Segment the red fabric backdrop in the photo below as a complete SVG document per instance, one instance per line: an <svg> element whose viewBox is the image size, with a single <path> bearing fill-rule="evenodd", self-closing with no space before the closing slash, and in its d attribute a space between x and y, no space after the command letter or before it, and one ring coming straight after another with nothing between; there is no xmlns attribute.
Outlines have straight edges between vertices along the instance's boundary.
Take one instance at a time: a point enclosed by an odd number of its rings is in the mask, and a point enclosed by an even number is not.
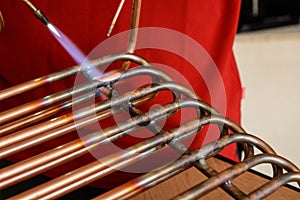
<svg viewBox="0 0 300 200"><path fill-rule="evenodd" d="M224 115L235 121L240 122L241 85L232 50L233 41L236 31L239 13L240 0L217 0L213 1L205 0L174 0L154 1L146 0L142 2L140 27L163 27L181 32L192 38L204 47L215 63L219 70L222 77L226 93L226 110L222 111ZM48 31L46 27L35 18L30 10L20 0L0 0L0 8L5 20L5 29L0 35L0 89L1 89L57 71L76 64L73 60ZM107 38L106 34L120 0L103 1L97 0L57 0L45 1L32 0L32 2L46 14L50 21L68 36L86 55L97 45ZM157 54L145 51L140 54L151 62L167 64L174 67L187 78L199 96L206 101L210 102L210 96L204 81L191 69L189 65L180 58L173 58L167 53ZM8 101L1 102L1 110L35 99L72 86L73 81L61 81L56 84L52 84L47 90L38 89L28 93L31 95L21 95ZM115 34L129 29L131 6L131 1L127 0L125 3L113 32ZM50 176L57 176L73 168L79 167L80 164L91 161L93 157L84 157L76 160L56 170L52 170L46 174ZM9 159L16 161L37 153L44 149L33 148ZM48 149L67 140L71 140L75 135L68 135L47 143L42 148ZM222 154L232 159L237 159L236 152L236 145L224 150ZM199 133L191 148L199 146L205 137ZM117 181L112 178L103 185L97 184L103 187L109 187ZM215 91L220 87L217 84Z"/></svg>

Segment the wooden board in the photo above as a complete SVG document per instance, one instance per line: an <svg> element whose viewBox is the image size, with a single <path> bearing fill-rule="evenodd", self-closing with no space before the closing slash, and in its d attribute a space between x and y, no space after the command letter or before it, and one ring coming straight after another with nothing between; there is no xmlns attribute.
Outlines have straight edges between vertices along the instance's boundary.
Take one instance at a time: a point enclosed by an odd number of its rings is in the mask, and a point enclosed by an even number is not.
<svg viewBox="0 0 300 200"><path fill-rule="evenodd" d="M207 179L203 174L199 172L196 168L193 167L189 169L166 181L138 195L133 198L135 200L159 200L170 199ZM251 172L246 172L233 180L233 183L241 190L247 194L251 192L255 189L259 187L269 180ZM288 200L300 199L300 193L287 187L282 187L274 193L265 199ZM215 200L220 199L225 200L229 200L234 199L225 192L220 188L218 188L212 192L199 199L204 200ZM228 163L216 158L209 158L208 162L212 167L218 171L221 171L231 166L232 165Z"/></svg>

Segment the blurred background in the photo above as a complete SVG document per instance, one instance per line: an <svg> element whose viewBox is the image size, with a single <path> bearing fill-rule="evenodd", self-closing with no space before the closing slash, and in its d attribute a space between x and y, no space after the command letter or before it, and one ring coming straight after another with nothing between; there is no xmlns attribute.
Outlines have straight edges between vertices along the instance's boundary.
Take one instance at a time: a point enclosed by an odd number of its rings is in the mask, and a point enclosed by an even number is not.
<svg viewBox="0 0 300 200"><path fill-rule="evenodd" d="M298 129L298 122L300 125L300 26L299 22L300 8L300 0L242 0L242 6L238 31L235 41L234 50L240 73L242 84L244 88L244 98L242 102L242 124L248 132L253 134L261 138L266 141L276 150L278 154L284 156L300 167L300 150L299 146L300 136ZM257 170L271 175L271 171L269 166L259 166Z"/></svg>

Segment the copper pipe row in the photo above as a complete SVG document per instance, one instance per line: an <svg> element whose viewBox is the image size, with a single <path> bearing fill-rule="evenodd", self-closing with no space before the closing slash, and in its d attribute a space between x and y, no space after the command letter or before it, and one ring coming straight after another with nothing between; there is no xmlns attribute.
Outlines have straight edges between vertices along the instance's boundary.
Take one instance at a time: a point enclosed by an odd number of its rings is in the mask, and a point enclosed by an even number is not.
<svg viewBox="0 0 300 200"><path fill-rule="evenodd" d="M56 156L62 156L60 152L63 152L63 155L68 154L68 159L73 158L74 157L69 155L83 146L81 140L76 140L60 147L59 149L50 150L48 154L47 152L16 164L1 170L0 171L0 175L2 178L3 182L0 184L1 188L7 187L18 182L14 181L16 180L20 181L32 176L39 172L40 173L46 170L53 165L62 164L56 159L60 158ZM187 99L180 102L176 102L165 106L149 113L142 114L124 122L119 124L116 128L116 126L110 127L107 131L111 135L107 135L105 130L100 133L94 133L95 137L92 141L98 143L102 141L103 137L111 137L122 130L127 130L134 131L133 126L137 124L141 124L149 121L154 122L150 120L154 120L163 117L167 114L171 114L179 108L188 107L201 108L206 110L211 111L211 108L207 107L206 103L200 101L192 100ZM231 127L236 131L240 132L244 131L239 126L232 123ZM37 169L37 167L45 163L49 163L47 169L44 165L42 168L43 171ZM47 139L52 138L50 133L46 134ZM186 147L179 153L183 153L187 151ZM25 146L31 143L30 142L24 141ZM17 174L21 174L22 179L14 176L19 175ZM68 160L63 158L61 162L65 162ZM176 146L172 143L172 147L176 149ZM105 116L103 113L100 118L104 118ZM16 147L20 147L23 145L17 144ZM34 173L29 172L32 169L34 169ZM111 112L105 112L107 116ZM74 150L74 144L78 148ZM86 125L87 121L85 118L84 122ZM75 154L76 157L82 154ZM76 128L69 129L68 132ZM96 139L100 135L101 135L100 139ZM67 131L63 132L62 131L59 133L66 133ZM73 151L68 151L64 149L72 150ZM8 181L4 181L5 179L9 179ZM77 128L80 126L77 124ZM95 119L90 120L94 121ZM52 156L57 155L54 157Z"/></svg>
<svg viewBox="0 0 300 200"><path fill-rule="evenodd" d="M153 181L157 184L187 169L193 165L193 163L199 160L206 159L217 152L218 152L226 146L232 143L246 141L251 144L259 144L259 148L265 152L274 153L271 147L261 140L255 137L250 135L240 134L234 134L230 135L226 135L216 141L210 143L190 153L190 155L183 155L180 159L161 168L148 173L144 175L126 183L118 187L113 189L106 193L97 197L96 199L126 199L130 198L154 185ZM220 123L224 123L221 120ZM154 181L158 179L160 181ZM216 176L210 177L212 178Z"/></svg>
<svg viewBox="0 0 300 200"><path fill-rule="evenodd" d="M181 88L183 92L184 91L187 95L188 94L187 91L189 91L184 89L186 88ZM175 85L171 86L171 88L174 87L174 86ZM169 88L170 90L170 87L166 87L164 88ZM178 89L177 87L176 89L176 85L175 86L176 90L177 89ZM211 110L212 110L212 108L208 108ZM215 112L217 111L212 111ZM170 86L170 85L169 84L169 86ZM192 94L192 96L193 96L193 95Z"/></svg>

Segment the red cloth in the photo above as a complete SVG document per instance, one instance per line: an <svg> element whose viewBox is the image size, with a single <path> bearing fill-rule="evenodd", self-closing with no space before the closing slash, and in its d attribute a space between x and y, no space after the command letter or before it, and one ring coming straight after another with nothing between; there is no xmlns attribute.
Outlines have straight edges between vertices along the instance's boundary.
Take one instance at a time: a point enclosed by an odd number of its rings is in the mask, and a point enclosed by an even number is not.
<svg viewBox="0 0 300 200"><path fill-rule="evenodd" d="M226 109L222 113L236 122L240 122L240 105L242 90L238 72L232 50L233 41L236 31L239 13L240 0L193 0L185 1L175 0L153 1L147 0L142 2L140 27L161 27L178 31L192 38L204 47L215 63L221 74L226 92ZM35 18L32 13L21 1L11 0L0 0L0 6L6 25L0 36L0 89L21 83L68 67L76 64L68 54L48 31L46 27ZM120 0L105 1L93 0L60 0L42 1L32 0L32 2L44 12L52 23L67 35L87 55L94 47L107 38L106 34ZM162 51L160 55L147 51L141 51L141 55L151 62L166 64L173 67L186 77L201 99L210 102L210 96L204 80L181 58L172 56L168 53ZM28 93L31 95L22 95L17 98L1 103L1 109L34 99L74 86L72 81L59 81L46 89L38 89ZM48 142L41 147L28 150L11 158L15 161L20 160L61 143L73 139L75 135L67 135L58 139ZM128 29L130 20L131 1L126 1L113 32L115 34ZM78 167L84 163L90 162L93 158L87 156L83 159L77 159L66 165L55 170L52 170L46 174L53 177ZM232 159L237 160L235 144L224 150L222 154ZM202 144L205 134L198 134L191 148L195 148ZM109 187L118 181L112 179L99 186ZM215 85L215 92L218 92L219 86ZM213 105L219 109L218 105Z"/></svg>

